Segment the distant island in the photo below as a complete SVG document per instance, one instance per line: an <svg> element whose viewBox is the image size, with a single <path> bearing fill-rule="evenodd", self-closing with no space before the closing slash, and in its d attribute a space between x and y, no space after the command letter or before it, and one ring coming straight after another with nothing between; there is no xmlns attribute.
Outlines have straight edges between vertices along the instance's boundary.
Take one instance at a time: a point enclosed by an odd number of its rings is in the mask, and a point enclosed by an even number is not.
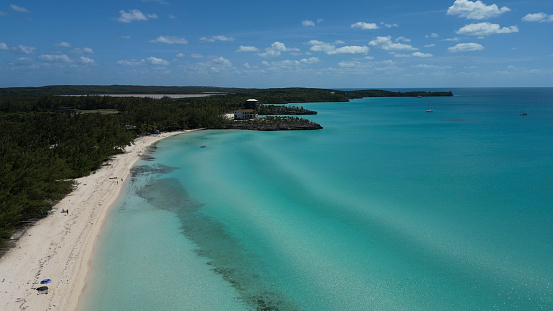
<svg viewBox="0 0 553 311"><path fill-rule="evenodd" d="M406 97L453 96L452 92L398 92L382 90L355 90L351 91L311 88L278 88L266 89L189 86L183 87L114 85L109 86L62 85L58 86L0 88L0 156L0 248L11 239L15 231L47 215L56 203L72 191L75 179L92 173L103 166L112 156L122 153L140 136L193 129L240 129L266 131L289 130L319 130L323 127L315 122L297 116L301 115L313 115L317 113L294 105L286 105L313 102L346 102L354 98L371 97ZM228 117L241 110L247 110L251 118L243 121ZM254 99L260 104L247 108L248 99ZM157 96L144 96L139 94L148 94Z"/></svg>

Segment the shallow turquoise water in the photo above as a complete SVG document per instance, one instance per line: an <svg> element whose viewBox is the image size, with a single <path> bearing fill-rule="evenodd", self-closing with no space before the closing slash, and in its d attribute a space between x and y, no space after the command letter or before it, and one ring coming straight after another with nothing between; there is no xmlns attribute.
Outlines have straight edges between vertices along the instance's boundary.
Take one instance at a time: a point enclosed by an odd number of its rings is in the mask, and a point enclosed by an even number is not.
<svg viewBox="0 0 553 311"><path fill-rule="evenodd" d="M493 89L452 89L456 97L428 98L366 98L344 103L301 104L320 113L309 118L324 125L324 130L288 132L204 131L173 137L158 143L150 161L140 162L122 197L110 215L93 261L91 279L84 294L82 310L503 310L518 309L522 310L553 309L553 148L553 89L549 88ZM529 115L518 115L523 106ZM428 106L435 112L424 112Z"/></svg>

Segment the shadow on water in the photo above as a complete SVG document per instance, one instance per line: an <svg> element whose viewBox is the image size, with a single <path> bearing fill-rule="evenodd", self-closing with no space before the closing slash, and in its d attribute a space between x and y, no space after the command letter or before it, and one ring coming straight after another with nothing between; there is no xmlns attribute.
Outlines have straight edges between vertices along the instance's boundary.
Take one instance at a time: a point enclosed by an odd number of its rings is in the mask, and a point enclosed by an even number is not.
<svg viewBox="0 0 553 311"><path fill-rule="evenodd" d="M158 175L152 177L147 184L136 190L137 195L146 200L153 207L174 213L180 221L182 233L199 248L195 251L198 255L208 259L208 264L212 266L212 270L217 273L237 291L243 301L249 306L257 310L298 310L296 306L263 277L262 273L258 273L263 269L256 260L256 256L247 250L225 230L224 226L213 218L205 216L201 211L203 204L191 197L179 181L173 178L164 178L158 177L175 169L159 165L152 166L139 166L134 169L133 176L148 174Z"/></svg>

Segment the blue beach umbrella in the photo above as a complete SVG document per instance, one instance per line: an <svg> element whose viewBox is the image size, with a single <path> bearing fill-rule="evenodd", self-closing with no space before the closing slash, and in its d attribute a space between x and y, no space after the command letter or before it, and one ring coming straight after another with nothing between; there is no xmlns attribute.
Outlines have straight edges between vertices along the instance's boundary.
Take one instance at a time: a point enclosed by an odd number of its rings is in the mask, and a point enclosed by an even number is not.
<svg viewBox="0 0 553 311"><path fill-rule="evenodd" d="M40 284L47 284L51 282L51 279L45 279L41 281Z"/></svg>

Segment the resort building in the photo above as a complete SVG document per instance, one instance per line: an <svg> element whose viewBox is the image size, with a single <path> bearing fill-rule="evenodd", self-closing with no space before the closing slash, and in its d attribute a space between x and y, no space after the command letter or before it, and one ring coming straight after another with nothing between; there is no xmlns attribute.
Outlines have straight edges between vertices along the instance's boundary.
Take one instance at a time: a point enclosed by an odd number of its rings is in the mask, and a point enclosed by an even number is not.
<svg viewBox="0 0 553 311"><path fill-rule="evenodd" d="M253 119L258 117L258 115L254 109L239 109L241 110L236 110L234 113L234 119L237 120L244 120Z"/></svg>

